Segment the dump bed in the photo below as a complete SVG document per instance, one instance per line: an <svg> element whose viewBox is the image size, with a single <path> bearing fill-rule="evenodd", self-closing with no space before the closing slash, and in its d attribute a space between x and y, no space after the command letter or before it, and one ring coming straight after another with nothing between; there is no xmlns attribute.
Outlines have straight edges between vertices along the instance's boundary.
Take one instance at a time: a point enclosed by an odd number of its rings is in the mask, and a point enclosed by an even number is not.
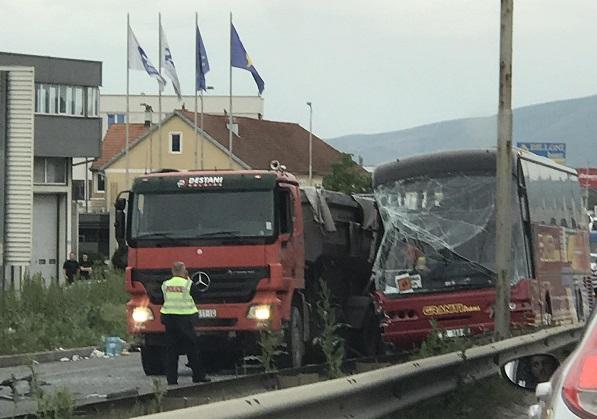
<svg viewBox="0 0 597 419"><path fill-rule="evenodd" d="M303 213L305 257L307 264L314 263L323 258L340 260L349 259L367 265L371 263L375 245L377 226L377 213L373 198L365 196L352 196L347 194L325 190L320 188L304 187L301 190Z"/></svg>

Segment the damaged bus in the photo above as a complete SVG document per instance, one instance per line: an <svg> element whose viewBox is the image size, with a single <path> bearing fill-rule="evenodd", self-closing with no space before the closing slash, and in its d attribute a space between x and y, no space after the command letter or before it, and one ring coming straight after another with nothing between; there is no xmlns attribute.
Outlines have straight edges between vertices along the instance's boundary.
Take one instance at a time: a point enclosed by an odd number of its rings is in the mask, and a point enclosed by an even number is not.
<svg viewBox="0 0 597 419"><path fill-rule="evenodd" d="M434 319L442 337L455 337L492 331L495 299L495 274L496 149L443 152L409 158L378 166L373 173L374 192L384 230L374 267L378 303L385 314L383 328L384 340L402 349L421 343L429 333ZM512 222L511 317L513 327L530 327L581 322L588 314L593 302L589 293L590 267L588 234L576 171L522 150L514 150L513 155L512 192Z"/></svg>

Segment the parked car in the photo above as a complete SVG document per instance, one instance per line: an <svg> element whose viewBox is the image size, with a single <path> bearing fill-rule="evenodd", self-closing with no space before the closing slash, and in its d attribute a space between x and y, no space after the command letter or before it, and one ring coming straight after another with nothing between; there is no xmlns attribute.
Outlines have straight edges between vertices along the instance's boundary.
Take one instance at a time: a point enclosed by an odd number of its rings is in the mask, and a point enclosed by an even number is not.
<svg viewBox="0 0 597 419"><path fill-rule="evenodd" d="M526 390L535 391L539 403L529 407L529 419L597 419L597 317L594 310L592 317L588 322L582 339L573 353L558 367L559 360L550 354L536 354L512 360L502 366L502 375L513 384Z"/></svg>

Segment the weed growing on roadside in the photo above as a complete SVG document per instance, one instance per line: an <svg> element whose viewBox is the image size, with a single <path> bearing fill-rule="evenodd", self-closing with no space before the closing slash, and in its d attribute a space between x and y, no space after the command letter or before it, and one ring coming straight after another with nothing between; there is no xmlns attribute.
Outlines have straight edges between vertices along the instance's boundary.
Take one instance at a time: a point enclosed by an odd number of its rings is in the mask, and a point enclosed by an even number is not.
<svg viewBox="0 0 597 419"><path fill-rule="evenodd" d="M149 413L158 413L162 412L163 408L163 399L167 391L163 384L161 380L157 378L153 378L153 399L149 407Z"/></svg>
<svg viewBox="0 0 597 419"><path fill-rule="evenodd" d="M75 415L75 402L70 392L63 388L51 393L44 392L41 388L41 384L37 372L32 363L29 367L31 374L30 386L33 399L37 406L37 417L43 419L72 419Z"/></svg>
<svg viewBox="0 0 597 419"><path fill-rule="evenodd" d="M72 419L75 415L75 403L69 391L63 388L51 394L45 393L37 400L37 414L39 418L48 419Z"/></svg>
<svg viewBox="0 0 597 419"><path fill-rule="evenodd" d="M343 325L337 322L335 310L331 302L331 293L329 288L324 280L320 278L319 282L320 290L320 294L316 306L318 316L321 323L321 335L315 340L321 348L324 355L328 373L328 377L331 379L340 377L344 375L341 368L344 360L344 341L339 332Z"/></svg>
<svg viewBox="0 0 597 419"><path fill-rule="evenodd" d="M272 331L270 322L268 322L267 326L260 331L258 343L260 348L260 353L257 357L261 366L263 367L265 372L276 371L275 358L285 352L281 348L283 344L283 334L279 331Z"/></svg>
<svg viewBox="0 0 597 419"><path fill-rule="evenodd" d="M448 338L444 337L444 332L437 325L437 320L431 320L431 330L415 355L414 359L425 358L452 352L464 351L472 346L472 343L469 338L464 337L452 338Z"/></svg>
<svg viewBox="0 0 597 419"><path fill-rule="evenodd" d="M125 305L128 300L128 296L123 286L122 272L113 270L105 272L98 270L93 273L93 279L88 281L78 281L70 286L64 287L53 282L46 286L42 276L36 275L24 279L21 289L6 289L2 294L2 311L0 315L0 355L5 354L21 353L98 344L102 335L126 337L126 313Z"/></svg>

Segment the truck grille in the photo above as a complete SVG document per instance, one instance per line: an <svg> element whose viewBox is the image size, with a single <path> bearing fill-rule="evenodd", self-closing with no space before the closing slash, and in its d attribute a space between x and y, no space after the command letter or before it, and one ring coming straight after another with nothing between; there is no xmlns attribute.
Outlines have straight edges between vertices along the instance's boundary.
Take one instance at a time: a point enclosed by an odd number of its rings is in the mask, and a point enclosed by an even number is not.
<svg viewBox="0 0 597 419"><path fill-rule="evenodd" d="M257 285L262 278L268 277L269 273L268 268L237 268L229 269L225 268L217 269L199 269L189 268L189 272L191 276L198 271L204 272L211 278L210 286L203 293L193 287L192 294L193 298L197 304L222 303L240 303L249 302L253 297L255 293ZM169 270L133 270L132 275L132 280L143 284L152 303L157 304L163 304L163 295L161 289L161 284L166 280L170 278L171 274Z"/></svg>

